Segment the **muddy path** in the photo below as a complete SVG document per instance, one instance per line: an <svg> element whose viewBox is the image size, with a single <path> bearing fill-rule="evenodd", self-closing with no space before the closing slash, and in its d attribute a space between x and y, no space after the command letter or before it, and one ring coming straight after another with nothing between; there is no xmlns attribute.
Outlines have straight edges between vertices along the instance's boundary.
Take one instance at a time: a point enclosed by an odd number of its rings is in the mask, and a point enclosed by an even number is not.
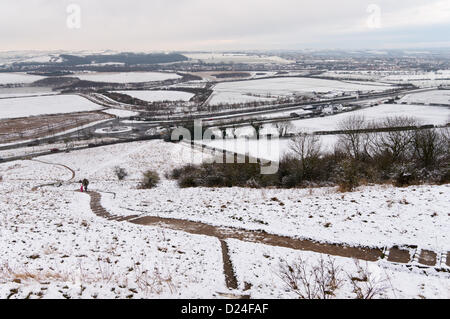
<svg viewBox="0 0 450 319"><path fill-rule="evenodd" d="M226 279L227 287L231 290L237 289L238 285L226 242L227 239L234 239L242 241L278 247L283 247L303 251L307 251L341 257L357 259L365 261L375 262L379 260L384 260L389 263L406 265L410 267L429 268L433 267L442 271L449 271L446 267L450 267L450 252L441 253L441 254L424 250L420 250L417 246L384 248L353 247L340 244L324 243L316 242L311 240L294 238L272 234L262 231L254 231L242 229L216 226L194 221L148 216L140 216L136 215L126 216L116 216L109 213L101 204L101 195L96 192L90 192L91 200L91 207L94 213L109 220L122 221L126 221L138 225L159 227L188 233L196 235L203 235L217 238L221 244L224 266L224 272Z"/></svg>
<svg viewBox="0 0 450 319"><path fill-rule="evenodd" d="M417 246L384 248L385 249L347 246L342 244L322 243L311 240L295 238L272 234L262 231L257 231L221 226L215 226L200 222L151 216L134 215L124 216L113 215L101 205L101 192L91 191L86 194L90 196L90 207L93 213L108 220L120 222L126 221L138 225L164 228L196 235L202 235L217 238L221 246L226 287L231 291L238 291L239 284L235 274L226 240L231 239L277 247L281 247L324 254L373 262L383 260L392 263L425 268L435 267L439 270L447 271L450 266L450 252L440 253L424 250L420 250ZM72 175L70 179L63 182L70 182L74 180L76 175L75 171L66 165L33 160L45 164L59 166L69 170ZM248 298L248 295L243 295L237 294L227 294L227 298ZM36 186L33 190L45 186L54 186L64 181L59 181L52 184Z"/></svg>
<svg viewBox="0 0 450 319"><path fill-rule="evenodd" d="M129 222L140 225L154 226L176 230L198 235L204 235L218 238L219 240L234 239L249 242L279 247L283 247L297 250L308 251L336 256L359 259L367 261L378 261L382 256L384 252L380 249L376 249L320 243L309 240L305 240L299 239L267 233L263 231L252 231L243 229L213 226L208 224L184 220L148 216L131 219Z"/></svg>

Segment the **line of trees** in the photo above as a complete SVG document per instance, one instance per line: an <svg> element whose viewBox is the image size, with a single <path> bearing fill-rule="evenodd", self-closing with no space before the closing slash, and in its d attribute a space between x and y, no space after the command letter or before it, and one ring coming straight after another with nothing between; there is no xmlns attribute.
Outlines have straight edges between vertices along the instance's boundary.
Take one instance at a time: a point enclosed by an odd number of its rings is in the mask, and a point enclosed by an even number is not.
<svg viewBox="0 0 450 319"><path fill-rule="evenodd" d="M350 191L362 183L378 183L393 182L399 186L425 182L440 183L448 183L450 178L450 128L438 129L395 130L384 132L377 132L357 133L361 131L395 127L420 126L415 119L408 117L391 117L379 122L369 122L363 116L353 115L343 120L339 125L339 129L348 133L339 135L338 140L332 152L323 152L320 140L316 135L300 134L295 137L291 143L291 154L282 159L280 165L284 170L280 177L283 186L292 187L317 182L317 183L330 182L339 184L344 191Z"/></svg>
<svg viewBox="0 0 450 319"><path fill-rule="evenodd" d="M182 187L204 186L209 187L228 187L232 186L253 187L277 187L284 188L326 186L339 186L341 191L350 191L362 184L371 184L392 183L398 186L426 183L435 183L442 184L450 182L450 128L435 129L395 130L384 132L357 133L368 128L385 127L419 126L414 119L407 117L392 117L376 123L367 121L364 117L354 115L347 118L339 124L340 130L348 132L339 136L334 149L325 152L319 135L303 133L296 134L290 143L290 152L280 160L278 173L271 175L261 175L258 164L245 163L225 164L203 164L199 166L191 166L174 171L173 178L177 179Z"/></svg>

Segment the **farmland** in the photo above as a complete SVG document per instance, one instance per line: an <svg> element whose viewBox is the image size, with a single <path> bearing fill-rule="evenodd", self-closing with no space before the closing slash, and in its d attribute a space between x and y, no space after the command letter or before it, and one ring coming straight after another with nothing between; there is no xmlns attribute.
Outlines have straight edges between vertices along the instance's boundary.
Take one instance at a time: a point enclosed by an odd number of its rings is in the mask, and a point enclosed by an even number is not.
<svg viewBox="0 0 450 319"><path fill-rule="evenodd" d="M126 73L82 73L72 75L82 80L96 82L119 83L136 83L158 81L162 81L172 79L176 79L181 78L179 75L171 73L145 72L128 72Z"/></svg>
<svg viewBox="0 0 450 319"><path fill-rule="evenodd" d="M321 93L328 93L333 92L339 94L346 92L366 91L384 91L393 87L384 84L348 83L338 81L307 78L276 78L274 79L264 79L241 82L237 82L221 83L215 86L213 96L210 104L242 102L246 102L250 100L273 99L282 96L289 96L295 94L310 94L314 92Z"/></svg>
<svg viewBox="0 0 450 319"><path fill-rule="evenodd" d="M14 84L31 83L44 78L40 76L30 75L22 73L0 73L0 85L10 84Z"/></svg>
<svg viewBox="0 0 450 319"><path fill-rule="evenodd" d="M125 94L130 96L141 100L150 102L167 101L188 101L195 95L190 93L178 91L135 91L129 90L131 91L118 91L118 93Z"/></svg>
<svg viewBox="0 0 450 319"><path fill-rule="evenodd" d="M56 95L54 96L28 97L11 99L0 99L0 119L6 119L53 114L70 113L88 111L94 111L102 109L102 107L76 95Z"/></svg>
<svg viewBox="0 0 450 319"><path fill-rule="evenodd" d="M51 136L55 134L83 126L87 124L112 118L110 115L99 112L80 112L78 113L62 114L10 119L0 120L0 134L2 144L25 140L32 140L47 136Z"/></svg>

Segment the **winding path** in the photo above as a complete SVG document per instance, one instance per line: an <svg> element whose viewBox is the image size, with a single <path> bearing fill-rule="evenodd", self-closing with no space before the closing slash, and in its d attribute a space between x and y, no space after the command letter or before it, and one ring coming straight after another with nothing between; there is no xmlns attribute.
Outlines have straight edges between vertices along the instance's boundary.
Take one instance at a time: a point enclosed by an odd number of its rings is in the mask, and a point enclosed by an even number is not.
<svg viewBox="0 0 450 319"><path fill-rule="evenodd" d="M69 167L65 165L61 164L54 163L48 162L43 161L35 159L31 159L31 161L38 162L43 164L57 166L62 167L70 171L72 175L70 179L63 182L70 182L74 180L76 175L75 171ZM33 187L32 191L34 191L38 189L39 188L47 186L54 186L59 183L61 183L64 181L57 181L54 183L40 185Z"/></svg>
<svg viewBox="0 0 450 319"><path fill-rule="evenodd" d="M217 238L221 243L225 274L227 287L231 290L237 290L238 284L229 255L226 239L234 239L249 242L304 251L308 251L335 256L357 259L374 262L382 259L394 264L401 264L405 265L409 268L416 267L424 269L433 268L439 271L443 271L450 272L450 252L440 253L420 249L416 246L412 246L404 248L395 247L382 249L362 247L353 247L337 244L321 243L310 240L305 240L271 234L261 231L253 231L235 228L214 226L199 222L185 220L147 216L142 217L137 215L125 216L116 216L109 213L101 204L101 195L97 192L89 192L92 211L97 215L109 220L122 221L127 221L137 225L154 226L188 233L198 235L204 235Z"/></svg>
<svg viewBox="0 0 450 319"><path fill-rule="evenodd" d="M119 216L113 215L104 208L101 203L101 193L94 191L89 191L91 210L98 216L113 221L121 222L126 221L137 225L154 226L199 235L203 235L217 238L221 245L226 286L231 291L237 291L239 284L235 275L226 239L234 239L249 242L304 251L308 251L335 256L357 259L374 262L382 259L394 264L403 264L409 268L416 267L424 269L433 268L439 271L450 272L450 252L437 253L432 251L422 250L415 246L402 248L396 247L382 249L362 247L352 247L338 244L322 243L304 239L299 239L267 233L263 231L252 231L244 229L217 226L186 220L148 216L133 215L125 216ZM46 162L38 160L32 160L45 164L58 166L68 169L72 174L71 178L64 182L72 182L75 178L76 172L66 165ZM229 298L249 298L249 295L231 294L221 294ZM32 190L46 186L53 186L62 181L50 184L37 186Z"/></svg>

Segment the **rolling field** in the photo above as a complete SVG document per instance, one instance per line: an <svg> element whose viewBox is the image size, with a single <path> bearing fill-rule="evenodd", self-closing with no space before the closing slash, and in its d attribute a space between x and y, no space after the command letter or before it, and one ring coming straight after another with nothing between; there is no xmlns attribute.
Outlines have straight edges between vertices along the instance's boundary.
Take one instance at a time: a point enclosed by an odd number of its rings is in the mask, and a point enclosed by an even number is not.
<svg viewBox="0 0 450 319"><path fill-rule="evenodd" d="M104 108L88 100L76 95L57 95L53 96L29 97L11 99L0 99L0 119L4 119L19 118L33 116L56 114L70 113L90 111L96 111Z"/></svg>
<svg viewBox="0 0 450 319"><path fill-rule="evenodd" d="M23 73L0 73L0 85L9 84L17 84L26 83L26 84L34 82L42 79L45 77L40 76L30 75Z"/></svg>
<svg viewBox="0 0 450 319"><path fill-rule="evenodd" d="M178 79L182 77L174 73L143 72L123 72L121 73L83 73L72 75L75 77L77 77L81 80L97 82L120 83L140 83L147 82L162 81L172 79Z"/></svg>
<svg viewBox="0 0 450 319"><path fill-rule="evenodd" d="M179 91L117 91L117 93L125 94L130 96L141 100L150 102L167 101L189 101L195 94Z"/></svg>
<svg viewBox="0 0 450 319"><path fill-rule="evenodd" d="M394 87L379 83L361 83L355 82L351 83L338 81L309 78L275 78L273 79L267 79L244 81L219 83L214 89L214 94L210 102L211 105L222 103L237 103L262 100L267 99L273 99L280 96L289 96L295 94L309 94L313 92L324 93L337 93L363 91L375 91L380 92Z"/></svg>

